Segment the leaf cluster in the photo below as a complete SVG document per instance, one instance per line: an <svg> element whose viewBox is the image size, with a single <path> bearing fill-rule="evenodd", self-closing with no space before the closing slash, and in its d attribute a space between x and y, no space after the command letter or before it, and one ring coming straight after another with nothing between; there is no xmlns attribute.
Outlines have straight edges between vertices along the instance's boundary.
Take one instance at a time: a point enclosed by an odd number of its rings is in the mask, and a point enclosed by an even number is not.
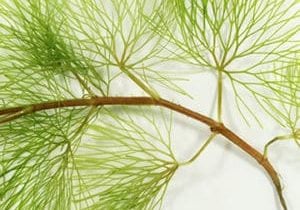
<svg viewBox="0 0 300 210"><path fill-rule="evenodd" d="M80 85L85 86L84 79L87 71L88 61L82 56L77 54L73 49L69 42L61 35L63 26L64 18L60 15L59 10L61 6L60 2L48 1L32 1L22 2L16 0L12 1L2 1L0 8L2 21L0 25L1 35L0 49L5 53L1 56L0 63L1 63L0 72L2 81L0 87L1 100L5 106L14 106L29 103L77 97L76 91L72 90L72 83L75 83L75 79Z"/></svg>
<svg viewBox="0 0 300 210"><path fill-rule="evenodd" d="M73 177L76 172L75 168L73 151L75 151L80 141L82 134L86 129L86 125L91 117L87 110L83 109L60 109L55 111L38 113L20 118L12 122L4 124L0 126L0 160L1 164L0 171L0 205L2 209L70 209L73 198Z"/></svg>
<svg viewBox="0 0 300 210"><path fill-rule="evenodd" d="M161 122L163 126L158 128L159 122L155 119L151 109L141 109L103 109L97 123L90 126L90 131L88 135L88 140L81 143L78 150L75 155L76 166L79 172L75 180L78 179L77 183L84 183L75 188L76 196L76 202L79 202L80 209L155 209L161 206L164 195L169 182L178 167L178 165L171 148L171 121L167 118L165 113L160 112L164 118ZM134 118L131 113L135 113Z"/></svg>
<svg viewBox="0 0 300 210"><path fill-rule="evenodd" d="M299 6L295 1L275 0L268 0L264 1L256 0L251 1L245 0L225 0L207 1L189 0L185 1L181 0L165 1L163 9L157 13L157 21L149 20L152 24L154 30L163 37L179 47L181 51L177 53L179 58L183 54L190 55L188 60L186 55L181 61L197 65L200 71L207 70L215 73L227 83L234 94L238 110L245 121L249 124L247 114L250 114L259 123L261 123L259 118L254 112L252 106L247 103L251 97L259 106L263 107L262 102L268 98L271 100L277 97L277 90L282 86L286 86L279 80L275 80L273 76L281 74L282 68L288 67L291 62L295 62L295 54L299 53L300 47L299 32L300 28L299 15L300 15ZM296 82L288 80L291 84ZM274 66L280 66L280 68L274 68Z"/></svg>
<svg viewBox="0 0 300 210"><path fill-rule="evenodd" d="M76 43L74 47L90 58L94 66L106 69L111 81L121 75L125 75L149 95L155 98L159 97L156 89L160 86L183 94L188 94L178 86L175 81L178 80L176 73L165 69L159 69L158 66L167 61L168 56L171 56L170 52L166 51L165 46L169 43L165 41L152 30L144 16L151 17L155 15L158 9L161 4L161 0L155 0L150 2L145 0L138 1L132 0L127 1L123 0L99 1L80 1L76 0L68 4L67 14L68 18L68 26Z"/></svg>

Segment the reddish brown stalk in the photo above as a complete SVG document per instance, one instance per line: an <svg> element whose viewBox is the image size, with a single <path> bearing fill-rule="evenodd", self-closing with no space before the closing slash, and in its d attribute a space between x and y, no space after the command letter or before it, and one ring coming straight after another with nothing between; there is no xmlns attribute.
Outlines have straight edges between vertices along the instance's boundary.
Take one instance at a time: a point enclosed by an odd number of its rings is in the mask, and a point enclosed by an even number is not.
<svg viewBox="0 0 300 210"><path fill-rule="evenodd" d="M12 108L8 108L0 110L0 116L5 114L7 121L14 119L23 115L33 113L38 111L61 108L68 107L96 106L109 105L151 105L164 107L172 110L187 116L203 123L210 127L211 131L222 135L241 149L257 161L266 171L269 175L275 187L280 200L282 206L284 210L287 210L287 208L284 197L283 198L282 188L278 174L272 165L268 160L264 158L263 154L258 151L250 145L244 140L229 129L223 124L216 121L206 116L174 103L163 99L158 99L156 100L150 97L96 97L89 99L76 99L60 101L48 102L17 107ZM6 122L5 120L1 121L0 119L0 124ZM13 114L13 117L8 117Z"/></svg>

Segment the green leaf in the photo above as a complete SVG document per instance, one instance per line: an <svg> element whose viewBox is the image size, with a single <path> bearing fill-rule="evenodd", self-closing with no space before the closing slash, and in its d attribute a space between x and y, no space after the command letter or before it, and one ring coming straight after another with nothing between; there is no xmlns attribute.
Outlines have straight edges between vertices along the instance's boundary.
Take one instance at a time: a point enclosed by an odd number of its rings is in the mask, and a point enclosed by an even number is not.
<svg viewBox="0 0 300 210"><path fill-rule="evenodd" d="M170 136L171 128L170 119L164 117L165 113L160 113L163 117L163 121L158 121L156 115L154 116L151 109L105 109L101 114L100 118L97 123L91 126L90 137L80 145L80 149L76 152L75 157L76 164L80 175L78 178L78 187L74 189L77 194L76 199L81 209L134 209L138 210L147 209L155 209L160 207L168 184L171 178L174 174L178 166L172 151L170 143ZM83 189L84 193L80 193ZM134 118L132 114L135 113Z"/></svg>
<svg viewBox="0 0 300 210"><path fill-rule="evenodd" d="M1 164L0 171L0 206L4 209L71 209L73 193L73 177L76 172L73 153L76 149L90 117L87 110L83 109L62 109L58 110L37 113L20 118L10 123L0 125L0 160Z"/></svg>
<svg viewBox="0 0 300 210"><path fill-rule="evenodd" d="M91 95L91 88L99 95L105 95L107 84L103 80L100 72L94 72L89 60L83 55L74 49L67 34L67 30L65 26L65 18L62 11L66 6L58 1L45 1L35 0L24 3L14 0L10 2L4 1L0 4L1 16L4 21L0 24L2 42L0 44L0 49L5 53L1 55L0 64L0 72L6 82L1 88L1 96L10 95L17 96L20 89L28 89L28 95L36 96L40 99L50 99L55 100L76 95L76 92L72 90L71 83L78 82L82 88L83 94L87 93ZM11 102L8 101L4 103L10 106ZM98 80L95 85L94 78ZM90 83L90 88L87 84L88 80Z"/></svg>
<svg viewBox="0 0 300 210"><path fill-rule="evenodd" d="M276 90L276 94L275 98L265 98L264 104L265 111L269 113L281 126L287 128L289 133L289 139L293 139L300 147L299 129L300 129L300 70L300 64L296 58L294 62L290 63L290 65L285 65L279 70L277 75L272 77L273 82L274 80L283 85L278 86Z"/></svg>
<svg viewBox="0 0 300 210"><path fill-rule="evenodd" d="M246 120L246 113L252 115L255 120L260 122L259 117L253 112L253 108L245 101L250 98L258 102L255 104L258 108L262 104L266 96L275 98L277 86L284 86L284 84L267 79L267 75L276 75L278 70L274 69L274 66L294 60L293 55L300 51L300 42L298 34L300 30L299 9L293 2L282 0L269 0L263 1L259 0L247 1L249 0L203 1L192 0L184 1L178 0L174 2L167 1L168 6L164 6L170 11L160 13L160 18L156 23L152 23L153 30L172 43L176 45L187 55L181 61L187 63L192 63L198 66L199 71L207 70L215 73L231 86L231 91L235 94L237 107L240 112L242 117ZM169 30L163 29L167 27Z"/></svg>
<svg viewBox="0 0 300 210"><path fill-rule="evenodd" d="M145 92L155 98L158 97L157 89L164 88L187 95L185 91L181 89L178 84L177 77L178 72L172 71L167 69L159 68L163 63L168 63L166 57L172 54L164 49L168 43L150 29L149 24L145 17L153 18L160 5L160 1L156 0L150 2L145 0L136 1L113 0L108 2L103 0L99 1L74 1L68 5L66 12L68 25L76 44L72 44L76 50L80 50L83 54L88 56L94 66L98 66L107 70L107 74L110 82L115 79L121 76L126 77L133 82Z"/></svg>

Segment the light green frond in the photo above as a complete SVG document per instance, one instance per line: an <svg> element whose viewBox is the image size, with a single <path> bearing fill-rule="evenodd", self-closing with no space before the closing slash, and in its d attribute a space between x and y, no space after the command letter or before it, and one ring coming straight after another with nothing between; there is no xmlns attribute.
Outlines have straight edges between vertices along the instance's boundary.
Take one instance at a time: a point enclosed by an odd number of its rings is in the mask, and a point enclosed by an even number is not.
<svg viewBox="0 0 300 210"><path fill-rule="evenodd" d="M88 109L60 109L47 112L43 112L37 113L20 118L10 123L0 125L0 160L1 164L0 171L0 205L2 209L71 209L73 197L73 177L76 172L74 163L73 154L79 143L82 135L91 116Z"/></svg>
<svg viewBox="0 0 300 210"><path fill-rule="evenodd" d="M140 1L130 0L128 1L120 0L105 1L101 0L98 1L73 1L69 3L68 16L68 22L70 30L74 37L76 44L73 45L75 49L80 48L81 52L92 60L93 65L105 69L111 81L121 74L125 75L148 94L155 98L159 97L156 89L158 83L162 86L174 91L183 92L176 84L176 71L171 76L170 71L165 72L165 69L158 69L157 67L166 61L166 57L171 53L164 48L168 43L150 29L148 20L147 22L144 16L153 17L160 5L160 0L150 1L144 0ZM155 79L159 77L167 79L167 83Z"/></svg>
<svg viewBox="0 0 300 210"><path fill-rule="evenodd" d="M186 1L180 0L174 1L166 1L167 6L165 6L166 11L164 16L162 9L160 17L156 24L152 23L154 30L172 43L178 46L181 50L190 55L188 60L181 60L184 62L190 62L198 65L198 69L202 70L206 69L221 73L224 77L225 81L231 84L232 90L236 96L236 102L241 114L245 119L247 114L251 114L259 122L259 117L254 114L247 101L250 98L256 101L256 105L260 105L265 99L265 95L274 95L279 86L284 86L284 84L266 80L266 75L274 75L278 74L277 70L273 67L284 62L287 63L294 59L293 55L300 51L300 42L299 38L300 28L300 12L299 8L294 1L278 0L268 0L264 1L258 0L210 0L206 1L190 0ZM169 30L164 29L167 26Z"/></svg>
<svg viewBox="0 0 300 210"><path fill-rule="evenodd" d="M168 184L178 166L171 148L170 139L171 125L170 123L171 119L167 118L165 113L159 112L163 118L161 121L153 112L153 109L119 109L111 108L103 110L99 119L94 125L90 126L91 131L88 138L80 145L80 149L76 152L75 157L76 164L80 175L78 178L78 187L74 189L77 195L77 205L82 209L134 209L138 210L147 209L159 209ZM136 116L130 114L134 112Z"/></svg>
<svg viewBox="0 0 300 210"><path fill-rule="evenodd" d="M299 63L296 58L295 61L288 66L284 66L278 73L278 74L272 77L273 81L277 81L279 83L284 84L277 87L276 92L275 98L270 98L266 97L263 105L266 111L283 127L287 128L290 132L287 139L294 139L299 146L300 144L300 137L299 135L300 123L300 67Z"/></svg>
<svg viewBox="0 0 300 210"><path fill-rule="evenodd" d="M70 88L76 83L80 85L84 93L91 94L91 88L95 88L98 94L105 94L105 85L91 86L90 88L88 84L88 71L91 71L89 60L75 51L71 45L68 37L64 37L65 33L65 19L62 12L64 4L59 1L42 1L38 0L22 2L16 0L12 1L2 1L0 7L1 13L0 17L2 21L0 25L1 37L3 41L0 44L0 48L2 52L0 59L0 73L2 76L1 92L1 96L10 101L5 101L6 106L20 104L18 100L13 104L14 99L10 99L10 97L18 97L20 92L24 92L23 103L26 96L36 98L37 101L46 100L56 100L64 98L73 97L77 93ZM97 78L101 81L99 74ZM36 101L29 99L32 102Z"/></svg>

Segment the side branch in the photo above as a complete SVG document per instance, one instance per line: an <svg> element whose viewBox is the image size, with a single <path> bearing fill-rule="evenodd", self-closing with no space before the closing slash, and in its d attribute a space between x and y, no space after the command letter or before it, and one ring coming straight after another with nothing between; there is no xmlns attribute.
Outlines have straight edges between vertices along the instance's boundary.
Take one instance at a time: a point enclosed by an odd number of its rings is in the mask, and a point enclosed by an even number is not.
<svg viewBox="0 0 300 210"><path fill-rule="evenodd" d="M263 154L258 151L250 145L244 140L229 129L223 124L212 119L206 116L199 113L193 111L187 108L164 99L154 99L150 97L95 97L88 99L76 99L41 103L24 106L2 109L0 109L0 116L5 116L3 121L0 120L0 125L4 123L25 115L33 113L38 111L61 108L68 107L102 106L103 105L142 105L147 106L151 105L164 107L182 114L188 117L192 118L209 126L212 132L221 134L253 158L263 167L270 177L275 187L280 200L282 206L284 210L288 210L287 209L286 203L282 192L282 188L278 174L270 162L265 158Z"/></svg>

